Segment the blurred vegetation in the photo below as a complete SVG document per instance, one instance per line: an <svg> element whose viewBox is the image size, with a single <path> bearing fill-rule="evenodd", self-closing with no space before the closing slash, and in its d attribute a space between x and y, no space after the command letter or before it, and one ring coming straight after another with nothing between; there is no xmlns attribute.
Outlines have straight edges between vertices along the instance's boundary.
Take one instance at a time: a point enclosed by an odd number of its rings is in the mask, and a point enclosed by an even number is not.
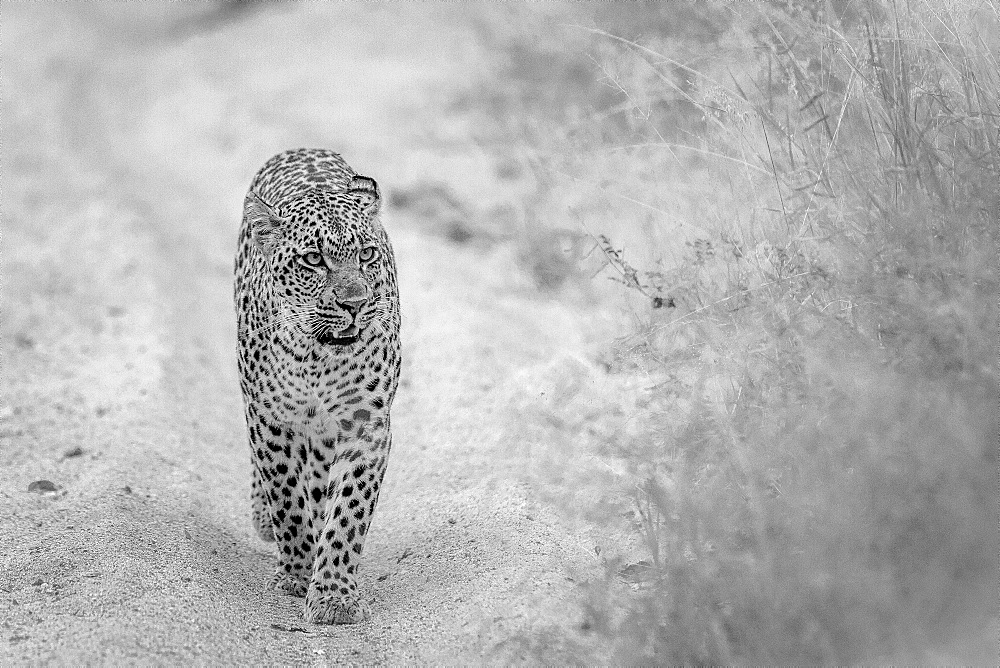
<svg viewBox="0 0 1000 668"><path fill-rule="evenodd" d="M587 240L605 275L620 283L636 327L613 351L612 373L641 373L653 381L639 427L615 438L597 439L578 431L551 447L553 460L593 455L622 465L562 479L564 484L596 487L590 521L608 526L624 511L644 558L608 555L608 580L589 584L591 599L582 629L612 644L616 663L693 664L995 663L998 520L996 493L998 416L997 267L1000 184L1000 19L995 4L873 1L868 2L644 3L561 6L531 13L513 11L480 29L497 56L480 89L459 104L479 110L482 143L530 168L538 186L524 206L526 263L545 264L545 230L573 230Z"/></svg>

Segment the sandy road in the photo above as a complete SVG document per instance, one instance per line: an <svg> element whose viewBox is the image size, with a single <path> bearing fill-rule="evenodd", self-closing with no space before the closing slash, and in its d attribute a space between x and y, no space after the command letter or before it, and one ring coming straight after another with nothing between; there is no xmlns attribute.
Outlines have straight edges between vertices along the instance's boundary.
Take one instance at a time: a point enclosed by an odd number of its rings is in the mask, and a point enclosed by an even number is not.
<svg viewBox="0 0 1000 668"><path fill-rule="evenodd" d="M489 174L475 168L477 156L438 151L413 138L429 119L419 111L446 84L461 78L467 40L454 38L463 25L440 8L402 10L321 4L257 13L207 31L204 5L111 9L88 4L7 4L2 9L3 95L11 103L3 125L3 296L0 460L0 664L437 662L512 661L533 654L566 661L581 614L573 607L573 579L597 568L588 538L535 498L521 480L534 461L518 441L518 374L585 348L581 315L533 293L504 246L475 249L427 235L401 211L388 212L403 286L405 368L394 414L395 450L366 550L361 584L374 609L370 622L350 627L318 627L300 620L301 601L262 591L273 562L271 548L255 539L248 518L249 466L236 381L230 292L231 259L243 190L259 164L275 151L300 144L335 147L361 172L378 177L385 189L429 174L458 188L490 198ZM43 478L56 484L55 493L27 493L28 484Z"/></svg>
<svg viewBox="0 0 1000 668"><path fill-rule="evenodd" d="M202 5L112 9L95 4L3 6L3 97L11 102L3 127L3 303L0 419L0 664L433 662L510 661L532 655L566 660L581 615L574 605L573 580L597 568L587 537L534 497L521 481L533 465L530 449L517 441L524 389L518 374L585 347L581 316L533 293L504 246L476 250L427 235L401 211L388 212L403 288L405 369L394 413L395 449L365 553L361 587L372 604L373 619L353 627L318 627L301 621L299 600L263 592L274 554L254 536L248 517L249 465L236 380L231 305L231 261L242 194L254 170L272 153L293 145L336 146L359 171L378 177L385 188L429 176L485 198L497 196L473 155L446 153L421 140L421 106L461 75L462 23L441 8L401 10L322 4L252 14L235 23L211 24ZM56 483L55 493L28 493L28 484L41 478Z"/></svg>

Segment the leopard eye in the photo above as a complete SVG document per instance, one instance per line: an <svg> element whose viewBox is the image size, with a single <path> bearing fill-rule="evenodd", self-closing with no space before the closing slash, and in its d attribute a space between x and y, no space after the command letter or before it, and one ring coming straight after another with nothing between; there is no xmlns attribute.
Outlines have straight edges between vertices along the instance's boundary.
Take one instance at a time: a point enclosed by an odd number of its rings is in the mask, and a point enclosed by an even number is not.
<svg viewBox="0 0 1000 668"><path fill-rule="evenodd" d="M320 267L323 263L323 256L319 253L314 251L303 254L299 257L300 261L310 267Z"/></svg>
<svg viewBox="0 0 1000 668"><path fill-rule="evenodd" d="M361 249L359 253L359 259L362 263L367 264L373 262L377 258L378 252L376 248L372 246L368 246Z"/></svg>

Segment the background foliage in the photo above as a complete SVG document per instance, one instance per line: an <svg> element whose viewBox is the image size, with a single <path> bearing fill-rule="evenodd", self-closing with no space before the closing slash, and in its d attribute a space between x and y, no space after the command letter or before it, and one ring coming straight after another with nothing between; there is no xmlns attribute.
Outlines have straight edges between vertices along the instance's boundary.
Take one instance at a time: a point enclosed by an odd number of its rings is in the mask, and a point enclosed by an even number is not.
<svg viewBox="0 0 1000 668"><path fill-rule="evenodd" d="M538 187L525 206L524 258L541 265L554 245L578 258L571 270L613 279L629 297L633 332L609 354L609 369L647 377L641 407L624 434L594 436L579 428L550 450L558 469L592 500L585 514L615 536L624 522L631 548L605 552L608 580L594 584L585 628L611 640L624 663L765 663L973 662L995 658L997 537L997 251L1000 118L997 8L986 3L874 2L860 3L613 3L554 11L542 21L516 13L482 30L502 56L482 82L482 141L529 166Z"/></svg>

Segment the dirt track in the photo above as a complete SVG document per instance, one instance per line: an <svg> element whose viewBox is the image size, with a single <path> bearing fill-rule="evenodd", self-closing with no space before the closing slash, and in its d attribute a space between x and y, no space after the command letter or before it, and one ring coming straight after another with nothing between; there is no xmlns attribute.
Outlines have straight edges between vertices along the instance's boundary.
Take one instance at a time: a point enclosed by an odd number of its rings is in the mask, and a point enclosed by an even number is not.
<svg viewBox="0 0 1000 668"><path fill-rule="evenodd" d="M534 414L525 410L562 359L584 385L593 371L575 357L588 347L589 315L540 297L520 272L508 247L451 244L403 211L388 210L387 222L400 264L405 367L394 413L395 447L360 574L374 614L370 622L352 627L315 627L300 620L300 600L263 592L274 557L249 526L249 462L235 372L230 266L243 193L256 167L276 151L305 144L335 148L359 171L379 179L387 193L420 180L442 181L481 204L502 200L486 160L429 111L445 86L460 85L474 56L474 38L459 16L425 5L365 6L315 3L220 19L209 5L52 3L3 6L3 299L0 434L0 663L262 663L518 661L527 650L555 661L569 659L567 642L581 622L572 581L599 569L592 540L534 497L522 480L534 465L531 448L516 439ZM31 481L55 482L53 493L26 492ZM453 151L426 139L435 133L449 134ZM532 426L534 432L559 429L555 421Z"/></svg>

